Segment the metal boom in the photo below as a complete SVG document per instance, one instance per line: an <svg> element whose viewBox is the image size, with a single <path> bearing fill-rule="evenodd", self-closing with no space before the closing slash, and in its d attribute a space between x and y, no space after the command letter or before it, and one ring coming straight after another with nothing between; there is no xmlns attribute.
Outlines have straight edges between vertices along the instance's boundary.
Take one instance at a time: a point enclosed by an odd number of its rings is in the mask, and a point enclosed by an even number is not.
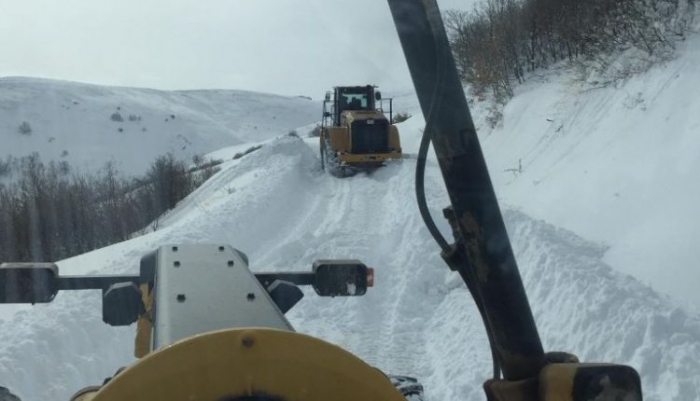
<svg viewBox="0 0 700 401"><path fill-rule="evenodd" d="M453 209L453 226L459 238L453 254L448 256L448 262L465 280L481 310L505 379L515 380L536 376L544 364L544 353L485 162L437 5L434 0L388 0L393 17L426 123L426 134L431 137Z"/></svg>

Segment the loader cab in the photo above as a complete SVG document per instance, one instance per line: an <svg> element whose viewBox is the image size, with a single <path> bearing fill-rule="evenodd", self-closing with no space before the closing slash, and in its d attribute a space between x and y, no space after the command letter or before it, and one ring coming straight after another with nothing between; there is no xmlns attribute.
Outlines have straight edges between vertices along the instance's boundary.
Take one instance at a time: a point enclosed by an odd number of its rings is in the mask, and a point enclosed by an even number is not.
<svg viewBox="0 0 700 401"><path fill-rule="evenodd" d="M366 86L338 87L334 88L335 92L332 101L333 103L331 108L332 122L334 126L340 126L340 117L344 111L348 110L363 111L370 111L376 109L375 102L375 90L371 84Z"/></svg>

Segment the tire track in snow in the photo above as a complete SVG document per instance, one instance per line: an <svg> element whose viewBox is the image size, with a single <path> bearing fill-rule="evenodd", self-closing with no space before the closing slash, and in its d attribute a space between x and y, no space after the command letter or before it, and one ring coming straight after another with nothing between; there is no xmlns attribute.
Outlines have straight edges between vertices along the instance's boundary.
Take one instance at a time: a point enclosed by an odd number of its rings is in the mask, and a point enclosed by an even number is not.
<svg viewBox="0 0 700 401"><path fill-rule="evenodd" d="M287 239L271 250L261 263L282 268L286 261L300 269L307 269L313 260L319 258L357 258L376 268L376 285L364 297L356 298L320 299L311 294L303 300L304 307L295 308L289 315L297 330L324 338L332 338L370 363L389 372L414 373L413 365L422 343L420 324L413 330L407 331L401 309L407 298L415 298L420 294L407 294L408 283L421 281L421 277L409 273L417 267L411 263L415 256L415 243L411 238L421 227L413 210L406 214L406 202L413 203L412 170L415 163L405 166L391 166L370 176L361 175L344 179L327 176L314 178L314 191L318 197L305 213L298 226L291 230Z"/></svg>
<svg viewBox="0 0 700 401"><path fill-rule="evenodd" d="M313 256L356 257L376 268L376 284L364 297L329 301L343 305L336 308L323 299L313 300L314 305L292 311L290 315L299 330L319 337L332 339L372 364L389 373L414 375L419 378L427 377L431 372L426 346L431 340L425 336L424 327L446 294L443 282L447 269L438 257L439 249L427 232L417 212L413 190L413 172L416 162L407 162L400 165L392 165L369 176L358 176L341 180L333 178L320 192L331 190L337 191L332 198L333 206L323 225L331 236L313 251ZM322 313L327 308L334 308L339 313ZM344 214L338 214L337 210L344 210Z"/></svg>

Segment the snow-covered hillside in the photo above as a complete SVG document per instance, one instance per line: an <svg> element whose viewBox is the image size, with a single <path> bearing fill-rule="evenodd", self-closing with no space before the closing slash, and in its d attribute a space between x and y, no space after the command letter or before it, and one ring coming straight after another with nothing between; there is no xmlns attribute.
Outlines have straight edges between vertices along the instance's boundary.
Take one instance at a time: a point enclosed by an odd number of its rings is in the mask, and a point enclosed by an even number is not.
<svg viewBox="0 0 700 401"><path fill-rule="evenodd" d="M505 109L503 126L490 132L484 124L478 127L497 192L502 202L609 247L603 259L619 270L634 276L681 302L687 302L700 309L700 253L696 245L700 237L700 188L697 184L700 168L700 38L696 35L679 44L679 57L619 86L595 89L571 86L571 73L549 74L522 87ZM504 171L518 167L520 161L523 173Z"/></svg>
<svg viewBox="0 0 700 401"><path fill-rule="evenodd" d="M699 253L695 245L700 236L700 190L695 176L700 169L700 88L700 37L692 36L678 46L679 57L618 85L597 88L593 85L572 84L575 74L563 67L535 78L518 88L516 96L505 106L503 124L493 129L486 123L488 104L478 102L472 105L472 111L498 197L503 204L572 231L607 248L603 259L617 270L631 275L693 310L700 311L700 293L696 290L700 282ZM397 93L394 110L408 110L415 115L420 115L415 93ZM421 129L425 121L415 117L403 124L411 130Z"/></svg>
<svg viewBox="0 0 700 401"><path fill-rule="evenodd" d="M121 171L131 174L141 174L158 155L168 152L189 160L193 155L207 153L226 146L264 140L320 119L321 103L306 98L281 96L251 92L227 90L161 91L148 89L113 87L31 78L0 78L0 159L10 155L18 157L37 151L44 160L65 160L75 167L90 169L101 168L108 160L114 160ZM26 121L31 132L20 133L19 127Z"/></svg>

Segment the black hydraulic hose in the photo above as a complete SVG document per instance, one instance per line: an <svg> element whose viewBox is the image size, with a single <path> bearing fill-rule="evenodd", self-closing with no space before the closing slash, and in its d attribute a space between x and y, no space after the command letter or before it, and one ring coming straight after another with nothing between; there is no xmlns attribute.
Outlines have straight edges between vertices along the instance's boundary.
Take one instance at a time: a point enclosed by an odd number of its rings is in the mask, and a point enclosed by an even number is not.
<svg viewBox="0 0 700 401"><path fill-rule="evenodd" d="M425 194L424 183L427 155L433 132L435 111L441 107L439 94L443 92L441 86L445 81L442 76L444 69L441 63L442 57L435 57L436 80L432 92L429 109L426 119L426 125L420 143L417 161L415 184L417 201L420 213L429 231L442 250L444 254L449 254L452 249L435 224L428 209ZM485 328L492 358L492 377L499 380L501 376L501 368L495 341L484 305L483 298L479 287L474 285L475 278L472 270L460 272L471 293L480 315ZM472 277L464 277L465 273Z"/></svg>
<svg viewBox="0 0 700 401"><path fill-rule="evenodd" d="M448 243L437 227L431 215L427 205L424 186L425 169L427 158L427 152L430 144L429 127L427 124L420 144L417 161L415 180L416 195L419 211L430 233L444 252L449 252L450 248Z"/></svg>
<svg viewBox="0 0 700 401"><path fill-rule="evenodd" d="M419 148L417 162L415 179L416 197L420 213L430 233L442 249L444 254L449 254L452 249L444 237L436 226L427 206L424 187L425 170L432 129L432 113L429 113L428 117ZM475 277L470 277L466 282L473 297L486 331L492 358L493 379L500 379L501 368L497 353L495 346L493 335L489 329L490 325L487 320L487 316L484 310L483 301L479 288L470 283L474 283ZM434 98L430 108L432 111L436 103ZM473 276L472 271L469 276Z"/></svg>
<svg viewBox="0 0 700 401"><path fill-rule="evenodd" d="M429 231L435 240L444 252L450 252L450 246L435 224L430 214L427 204L424 187L425 169L427 161L427 155L432 137L434 125L433 120L434 110L440 106L439 101L436 95L440 92L438 86L443 81L439 78L432 89L432 96L429 109L425 116L425 126L421 140L418 153L415 179L416 197L420 213ZM436 73L441 74L440 62L439 58L434 59Z"/></svg>

